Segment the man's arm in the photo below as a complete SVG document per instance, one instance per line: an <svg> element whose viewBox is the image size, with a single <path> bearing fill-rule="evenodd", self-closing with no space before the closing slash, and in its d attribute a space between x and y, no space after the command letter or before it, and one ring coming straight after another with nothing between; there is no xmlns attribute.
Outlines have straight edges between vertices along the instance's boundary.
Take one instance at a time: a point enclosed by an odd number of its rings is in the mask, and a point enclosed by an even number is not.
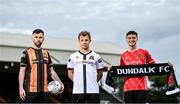
<svg viewBox="0 0 180 104"><path fill-rule="evenodd" d="M97 72L97 83L100 79L101 81L101 79L103 75L103 69L98 69Z"/></svg>
<svg viewBox="0 0 180 104"><path fill-rule="evenodd" d="M25 95L25 91L23 87L23 86L25 75L26 67L20 67L19 76L19 95L22 100L25 100L26 94Z"/></svg>
<svg viewBox="0 0 180 104"><path fill-rule="evenodd" d="M68 69L68 76L73 82L74 70L73 69Z"/></svg>
<svg viewBox="0 0 180 104"><path fill-rule="evenodd" d="M62 87L62 92L64 89L64 85L60 79L56 72L55 72L53 67L50 67L50 71L51 77L52 79L61 83Z"/></svg>
<svg viewBox="0 0 180 104"><path fill-rule="evenodd" d="M146 63L149 64L155 64L156 63L154 59L152 58L151 54L147 51L146 59Z"/></svg>
<svg viewBox="0 0 180 104"><path fill-rule="evenodd" d="M53 67L50 67L50 74L52 79L58 81L62 83L59 77L56 72L55 72Z"/></svg>

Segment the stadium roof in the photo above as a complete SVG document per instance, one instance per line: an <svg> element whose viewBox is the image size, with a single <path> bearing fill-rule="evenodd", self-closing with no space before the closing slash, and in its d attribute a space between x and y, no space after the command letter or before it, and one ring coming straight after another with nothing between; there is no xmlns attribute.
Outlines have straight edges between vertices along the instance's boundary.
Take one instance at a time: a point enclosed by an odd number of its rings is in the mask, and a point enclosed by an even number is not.
<svg viewBox="0 0 180 104"><path fill-rule="evenodd" d="M74 51L79 50L79 46L78 41L77 39L65 38L45 36L45 40L43 44L43 47L49 49L57 50ZM31 35L18 33L0 32L0 45L7 46L24 47L31 47L32 44ZM112 42L104 42L96 41L92 41L91 45L90 45L92 50L98 52L98 53L115 54L121 54L123 50L119 45L111 43Z"/></svg>

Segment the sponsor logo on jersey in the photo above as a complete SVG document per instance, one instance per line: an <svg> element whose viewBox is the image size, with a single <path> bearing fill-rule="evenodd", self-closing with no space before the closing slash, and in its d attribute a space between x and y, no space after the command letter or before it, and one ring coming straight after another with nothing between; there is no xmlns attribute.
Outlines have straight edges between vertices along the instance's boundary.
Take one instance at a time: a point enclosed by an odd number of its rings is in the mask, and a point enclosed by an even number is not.
<svg viewBox="0 0 180 104"><path fill-rule="evenodd" d="M94 62L92 61L83 60L81 61L82 60L77 60L76 63L79 64L92 64L93 66Z"/></svg>

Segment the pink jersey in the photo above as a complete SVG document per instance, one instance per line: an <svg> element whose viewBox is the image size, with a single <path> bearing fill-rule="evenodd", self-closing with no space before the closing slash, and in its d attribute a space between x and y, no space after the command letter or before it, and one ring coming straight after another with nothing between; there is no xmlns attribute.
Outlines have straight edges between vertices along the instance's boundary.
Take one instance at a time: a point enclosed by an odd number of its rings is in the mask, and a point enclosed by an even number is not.
<svg viewBox="0 0 180 104"><path fill-rule="evenodd" d="M137 65L149 63L155 63L153 59L147 50L146 50L139 48L138 49L132 52L128 51L128 50L126 51L121 55L120 66L125 65ZM125 77L124 88L124 92L132 90L147 90L147 80L145 76L140 76L142 77Z"/></svg>

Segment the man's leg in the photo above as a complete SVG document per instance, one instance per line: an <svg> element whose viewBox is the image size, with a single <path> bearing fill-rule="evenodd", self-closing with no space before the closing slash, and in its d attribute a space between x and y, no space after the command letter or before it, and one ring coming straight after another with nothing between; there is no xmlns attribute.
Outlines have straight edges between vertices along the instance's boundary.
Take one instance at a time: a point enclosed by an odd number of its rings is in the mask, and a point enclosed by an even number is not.
<svg viewBox="0 0 180 104"><path fill-rule="evenodd" d="M133 97L134 91L126 91L128 92L124 92L124 102L127 103L133 103L134 101Z"/></svg>
<svg viewBox="0 0 180 104"><path fill-rule="evenodd" d="M100 103L100 98L99 94L87 94L86 99L88 104L89 103Z"/></svg>
<svg viewBox="0 0 180 104"><path fill-rule="evenodd" d="M149 94L148 90L138 90L140 91L136 91L136 103L149 103Z"/></svg>
<svg viewBox="0 0 180 104"><path fill-rule="evenodd" d="M72 102L75 103L85 103L86 102L84 94L73 94L72 97Z"/></svg>

